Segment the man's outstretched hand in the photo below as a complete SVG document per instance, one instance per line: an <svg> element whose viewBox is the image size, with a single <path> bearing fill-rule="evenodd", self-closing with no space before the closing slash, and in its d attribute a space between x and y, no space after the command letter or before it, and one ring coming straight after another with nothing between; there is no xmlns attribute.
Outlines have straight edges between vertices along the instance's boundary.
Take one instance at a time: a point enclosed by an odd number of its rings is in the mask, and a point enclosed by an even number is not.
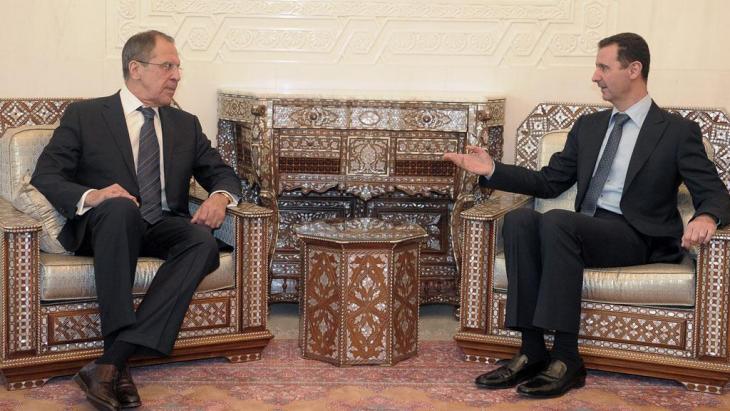
<svg viewBox="0 0 730 411"><path fill-rule="evenodd" d="M494 171L494 161L487 151L480 147L476 146L466 146L466 154L454 153L445 153L442 159L450 161L459 167L474 174L483 175L489 178Z"/></svg>

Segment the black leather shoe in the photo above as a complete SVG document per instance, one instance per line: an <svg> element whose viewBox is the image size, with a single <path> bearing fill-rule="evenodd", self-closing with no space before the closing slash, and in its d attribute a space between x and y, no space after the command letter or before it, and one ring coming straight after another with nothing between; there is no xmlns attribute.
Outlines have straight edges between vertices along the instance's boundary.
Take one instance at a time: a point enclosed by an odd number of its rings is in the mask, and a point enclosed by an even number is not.
<svg viewBox="0 0 730 411"><path fill-rule="evenodd" d="M584 386L587 372L583 364L577 370L570 371L563 361L555 359L551 361L547 368L533 378L525 382L517 387L517 392L524 396L535 398L552 398L561 396L573 388L579 388Z"/></svg>
<svg viewBox="0 0 730 411"><path fill-rule="evenodd" d="M120 404L117 398L116 389L119 373L116 367L112 364L97 364L92 361L81 369L73 378L73 379L81 388L86 394L87 398L96 409L115 411L120 409Z"/></svg>
<svg viewBox="0 0 730 411"><path fill-rule="evenodd" d="M141 399L130 373L129 367L125 366L120 372L116 387L117 397L118 401L120 404L121 408L135 408L141 406Z"/></svg>
<svg viewBox="0 0 730 411"><path fill-rule="evenodd" d="M533 377L545 368L547 361L540 361L528 366L528 357L523 354L517 354L507 364L487 373L481 375L476 378L475 383L479 388L494 389L508 388L513 387L521 382Z"/></svg>

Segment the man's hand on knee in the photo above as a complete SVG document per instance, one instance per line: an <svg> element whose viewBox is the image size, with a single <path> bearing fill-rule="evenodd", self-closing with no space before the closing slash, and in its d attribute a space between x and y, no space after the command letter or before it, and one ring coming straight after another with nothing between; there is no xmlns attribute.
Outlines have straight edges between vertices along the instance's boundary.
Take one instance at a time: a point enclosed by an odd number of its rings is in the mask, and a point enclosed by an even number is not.
<svg viewBox="0 0 730 411"><path fill-rule="evenodd" d="M84 207L95 207L104 201L113 198L121 197L122 198L127 198L134 202L138 207L139 204L137 199L118 184L116 183L105 188L91 191L88 193L84 201Z"/></svg>
<svg viewBox="0 0 730 411"><path fill-rule="evenodd" d="M226 208L230 201L230 199L225 194L219 193L215 193L205 200L193 216L191 222L195 224L205 225L213 229L216 229L220 227L224 221Z"/></svg>

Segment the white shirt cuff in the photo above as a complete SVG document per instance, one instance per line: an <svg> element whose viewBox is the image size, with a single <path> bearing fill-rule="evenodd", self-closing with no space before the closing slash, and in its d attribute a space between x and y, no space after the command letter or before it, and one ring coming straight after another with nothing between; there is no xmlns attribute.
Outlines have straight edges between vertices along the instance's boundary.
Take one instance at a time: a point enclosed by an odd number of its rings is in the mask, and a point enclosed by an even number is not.
<svg viewBox="0 0 730 411"><path fill-rule="evenodd" d="M90 206L84 207L85 200L88 194L93 191L97 191L94 189L90 189L85 192L84 192L76 206L76 215L80 215L79 216L84 214L92 208L94 208Z"/></svg>

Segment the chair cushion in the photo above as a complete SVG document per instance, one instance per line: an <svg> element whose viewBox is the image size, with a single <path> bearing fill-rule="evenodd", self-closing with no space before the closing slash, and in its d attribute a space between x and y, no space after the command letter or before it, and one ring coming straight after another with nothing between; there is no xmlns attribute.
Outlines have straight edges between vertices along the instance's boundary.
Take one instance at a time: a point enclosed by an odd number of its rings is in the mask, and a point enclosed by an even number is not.
<svg viewBox="0 0 730 411"><path fill-rule="evenodd" d="M88 300L96 298L93 258L59 254L41 253L40 255L40 293L42 302L60 302L72 300ZM235 286L235 263L232 253L226 252L220 254L220 267L204 278L197 290L202 291L210 291L231 288ZM138 261L133 289L134 295L144 295L163 260L149 257L141 257Z"/></svg>
<svg viewBox="0 0 730 411"><path fill-rule="evenodd" d="M0 196L13 204L19 211L23 212L40 221L42 225L42 232L40 238L40 247L42 251L53 253L67 253L56 239L66 220L56 212L44 196L29 184L30 176L33 172L39 156L43 149L47 144L59 123L50 125L21 126L7 129L0 140Z"/></svg>
<svg viewBox="0 0 730 411"><path fill-rule="evenodd" d="M51 137L59 123L49 125L27 126L7 129L0 139L0 196L12 203L22 184L23 177L33 173L38 158Z"/></svg>
<svg viewBox="0 0 730 411"><path fill-rule="evenodd" d="M13 206L20 211L40 221L42 226L42 230L39 237L39 245L41 250L48 253L68 253L60 243L57 238L66 221L66 219L57 212L43 194L30 184L30 175L25 175L22 180L22 184L20 188L12 202Z"/></svg>
<svg viewBox="0 0 730 411"><path fill-rule="evenodd" d="M566 141L569 129L558 130L547 133L542 137L540 145L538 149L538 154L537 163L538 169L548 164L550 159L554 153L562 151ZM547 199L535 198L535 202L534 209L542 213L546 212L553 209L559 209L574 210L574 206L577 189L575 184L559 196L552 199Z"/></svg>
<svg viewBox="0 0 730 411"><path fill-rule="evenodd" d="M695 296L695 265L691 258L686 258L679 264L667 264L661 263L633 266L610 268L589 268L584 270L584 275L582 295L583 300L602 303L623 304L646 306L659 306L663 305L689 307L694 306ZM498 253L495 259L494 276L494 289L502 291L507 289L507 280L504 253Z"/></svg>

